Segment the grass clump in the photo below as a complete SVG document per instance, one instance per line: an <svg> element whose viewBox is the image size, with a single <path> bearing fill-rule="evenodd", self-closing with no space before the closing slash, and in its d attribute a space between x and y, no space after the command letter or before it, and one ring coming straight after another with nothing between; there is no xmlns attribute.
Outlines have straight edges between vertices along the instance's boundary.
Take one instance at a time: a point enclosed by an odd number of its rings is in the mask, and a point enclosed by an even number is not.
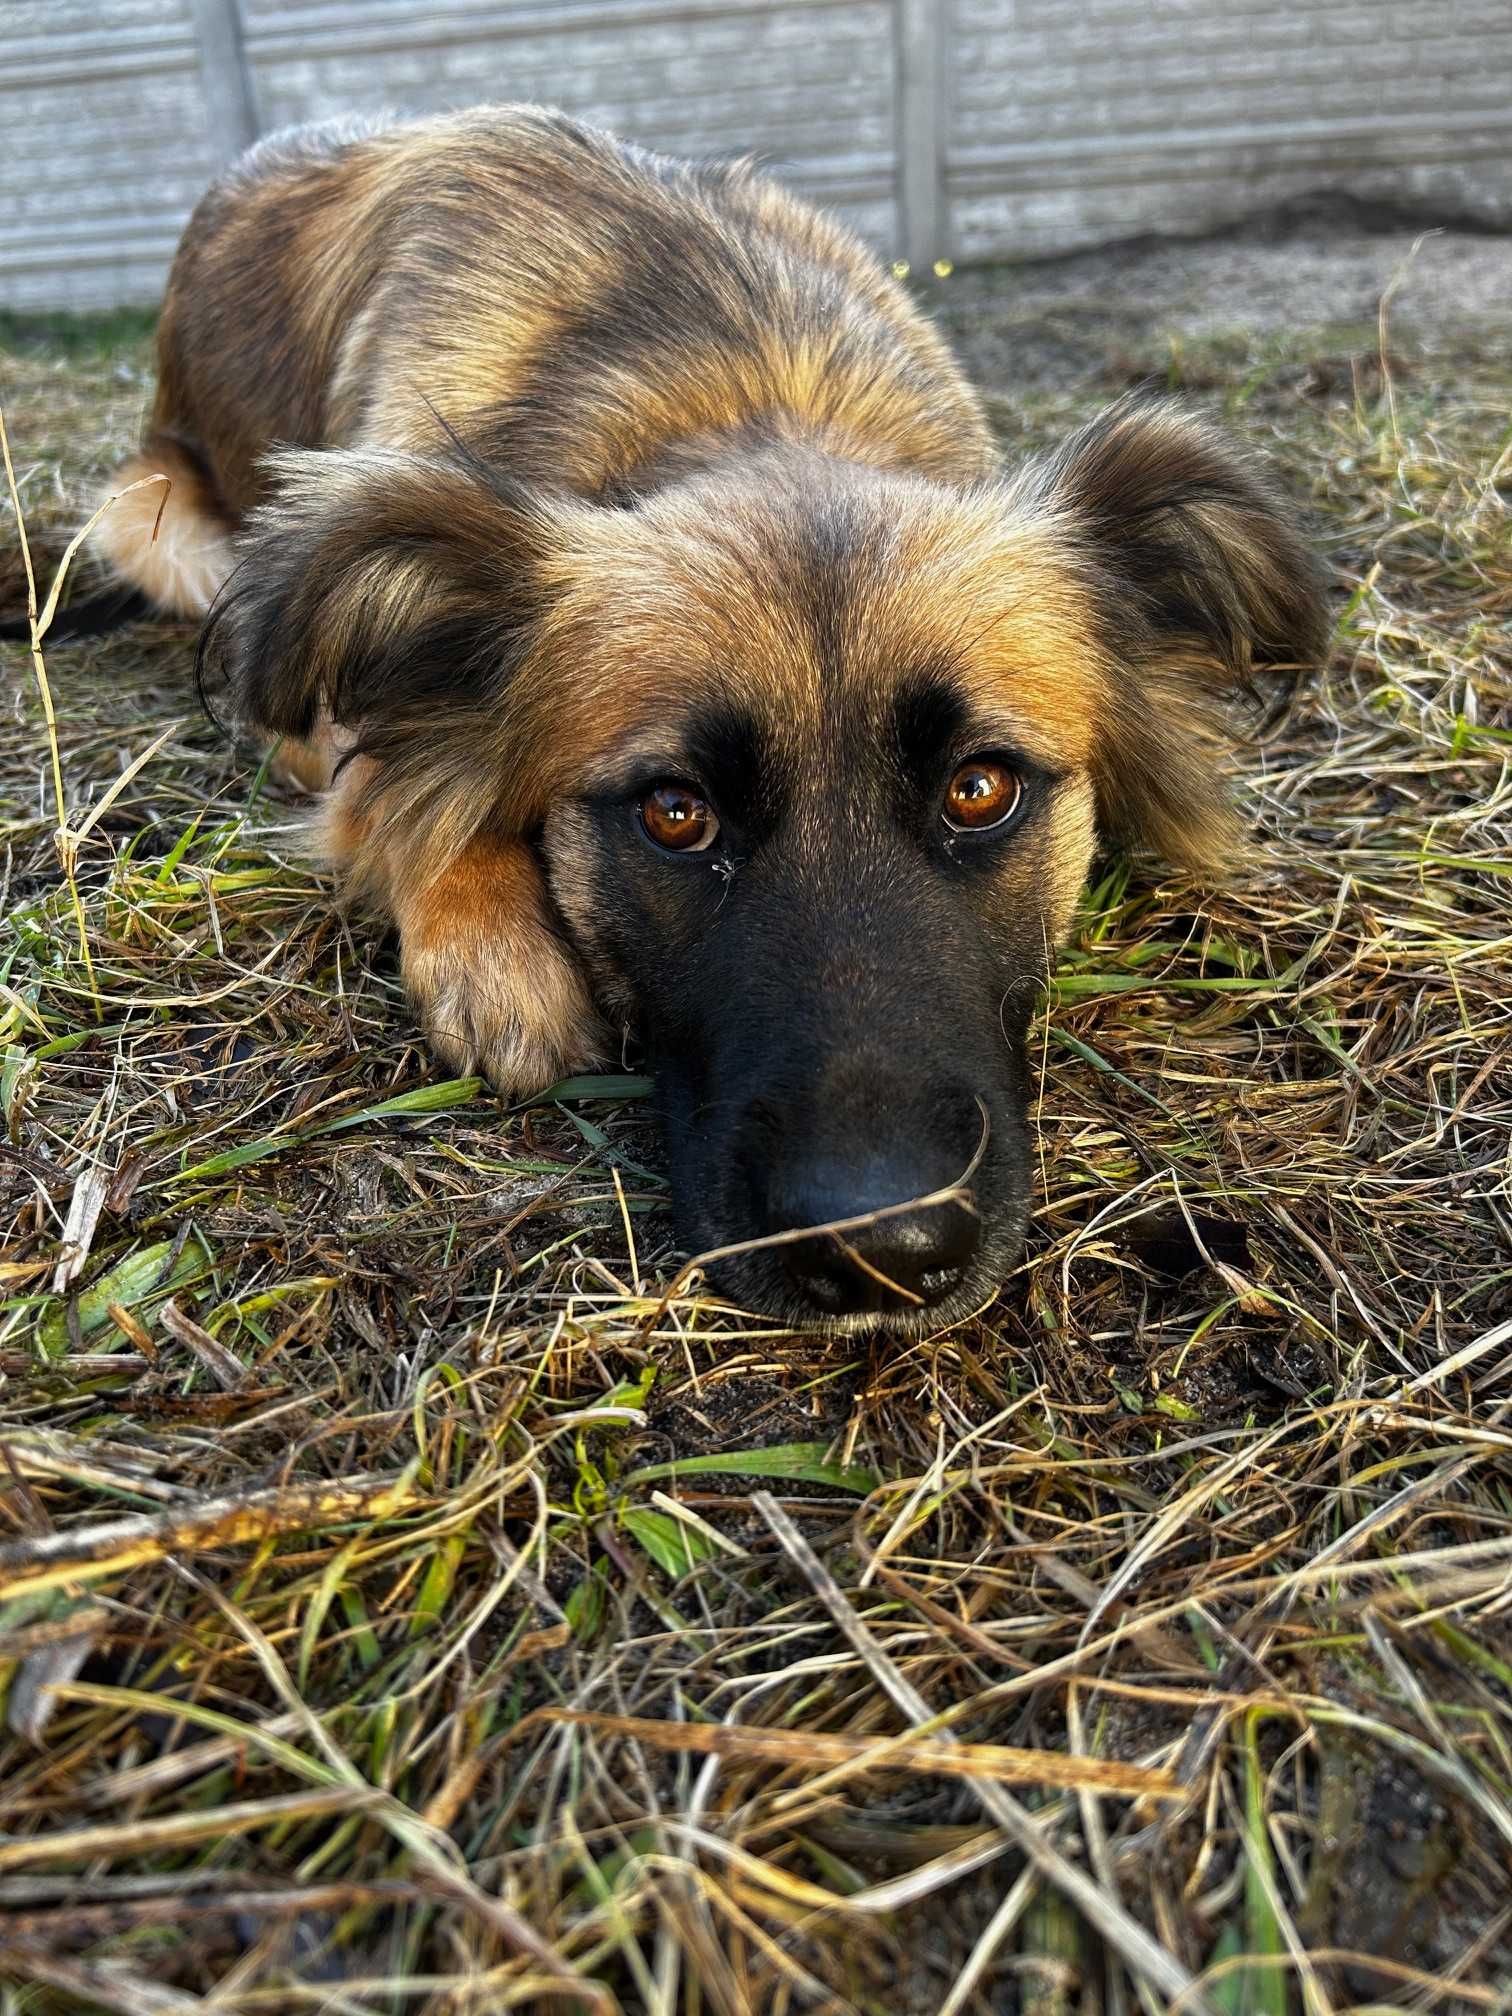
<svg viewBox="0 0 1512 2016"><path fill-rule="evenodd" d="M0 1983L16 2011L485 2011L833 2012L1494 2010L1512 1977L1512 817L1512 441L1505 348L1470 340L1416 361L1333 331L1109 355L1083 382L999 389L1005 437L1034 446L1153 370L1277 454L1319 520L1345 592L1327 675L1276 702L1247 769L1255 858L1222 892L1105 867L1037 1029L1039 1185L1029 1259L980 1321L907 1349L783 1336L680 1291L643 1079L579 1082L508 1113L473 1080L438 1082L414 1035L385 945L335 910L263 775L193 712L189 638L164 624L52 654L70 889L60 867L49 739L28 652L10 647L0 757L6 896L0 954L0 1674ZM12 353L5 406L32 541L55 553L138 423L147 374L139 331Z"/></svg>

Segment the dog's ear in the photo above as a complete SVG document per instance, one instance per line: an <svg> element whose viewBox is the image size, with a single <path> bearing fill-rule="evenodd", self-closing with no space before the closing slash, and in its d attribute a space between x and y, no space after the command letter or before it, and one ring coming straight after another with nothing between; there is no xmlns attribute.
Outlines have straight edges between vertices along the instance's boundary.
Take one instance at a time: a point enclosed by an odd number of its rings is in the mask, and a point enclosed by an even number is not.
<svg viewBox="0 0 1512 2016"><path fill-rule="evenodd" d="M1293 512L1255 461L1210 427L1169 402L1135 399L1120 402L1028 472L1027 493L1059 521L1093 598L1108 677L1096 762L1099 817L1108 836L1185 866L1215 869L1231 849L1233 829L1223 765L1233 743L1232 709L1258 667L1308 669L1322 657L1329 633L1321 569L1299 533Z"/></svg>
<svg viewBox="0 0 1512 2016"><path fill-rule="evenodd" d="M304 738L322 715L357 729L363 747L381 754L451 704L473 707L501 689L530 647L543 602L542 571L554 544L554 524L545 503L461 450L444 458L374 450L283 450L271 458L272 499L252 513L239 542L240 562L200 638L200 669L226 688L237 716L275 733Z"/></svg>

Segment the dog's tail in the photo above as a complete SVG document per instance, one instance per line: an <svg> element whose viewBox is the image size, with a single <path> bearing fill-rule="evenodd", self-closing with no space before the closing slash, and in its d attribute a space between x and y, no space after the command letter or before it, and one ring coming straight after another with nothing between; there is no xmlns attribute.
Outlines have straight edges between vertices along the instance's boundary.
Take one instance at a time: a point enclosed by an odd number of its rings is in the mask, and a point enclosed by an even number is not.
<svg viewBox="0 0 1512 2016"><path fill-rule="evenodd" d="M167 435L154 435L111 476L107 493L109 506L91 531L90 544L116 581L58 614L47 633L48 642L66 642L103 634L144 616L203 618L233 566L232 529L197 452ZM0 618L0 637L24 640L30 632L25 617Z"/></svg>
<svg viewBox="0 0 1512 2016"><path fill-rule="evenodd" d="M72 642L109 633L140 619L161 613L145 594L131 584L117 584L76 602L56 615L46 634L47 644ZM30 637L30 620L25 614L0 618L0 640L25 641Z"/></svg>

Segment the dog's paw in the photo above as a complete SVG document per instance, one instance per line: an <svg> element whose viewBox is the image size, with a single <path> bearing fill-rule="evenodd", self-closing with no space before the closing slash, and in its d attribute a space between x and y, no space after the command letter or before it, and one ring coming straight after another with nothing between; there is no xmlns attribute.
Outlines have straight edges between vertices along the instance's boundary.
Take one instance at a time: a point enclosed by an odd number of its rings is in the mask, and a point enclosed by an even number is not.
<svg viewBox="0 0 1512 2016"><path fill-rule="evenodd" d="M352 747L354 736L327 721L320 721L306 739L285 735L268 753L268 772L277 782L316 797L330 788L338 767Z"/></svg>
<svg viewBox="0 0 1512 2016"><path fill-rule="evenodd" d="M514 1100L541 1091L566 1073L596 1063L608 1050L582 967L559 932L536 860L526 844L506 836L479 836L463 847L440 871L426 872L423 853L407 828L374 831L372 810L342 797L340 784L326 806L325 826L351 887L380 901L399 926L402 978L430 1045L441 1063L459 1075L482 1074L502 1094ZM342 779L354 777L360 757L347 764Z"/></svg>
<svg viewBox="0 0 1512 2016"><path fill-rule="evenodd" d="M458 1075L482 1074L504 1097L519 1098L541 1090L565 1074L600 1061L601 1029L576 964L553 939L542 937L523 960L500 948L453 938L407 944L402 957L403 977L430 1046L442 1062Z"/></svg>

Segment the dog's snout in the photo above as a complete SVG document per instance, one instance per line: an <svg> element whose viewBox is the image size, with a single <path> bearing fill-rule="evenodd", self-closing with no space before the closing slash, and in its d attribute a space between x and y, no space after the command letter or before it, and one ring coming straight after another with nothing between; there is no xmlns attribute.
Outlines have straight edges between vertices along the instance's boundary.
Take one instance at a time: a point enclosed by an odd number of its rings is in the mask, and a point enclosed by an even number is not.
<svg viewBox="0 0 1512 2016"><path fill-rule="evenodd" d="M919 1336L976 1309L1021 1243L1024 1220L1023 1118L1016 1078L1006 1069L994 1078L991 1060L952 1055L938 1076L919 1070L922 1059L910 1051L901 1070L879 1045L858 1058L838 1047L816 1061L799 1050L760 1059L758 1085L730 1103L724 1221L745 1235L712 1258L711 1279L731 1299L807 1327L877 1327L899 1337Z"/></svg>
<svg viewBox="0 0 1512 2016"><path fill-rule="evenodd" d="M930 1306L948 1296L959 1284L979 1242L977 1217L959 1204L946 1203L888 1217L861 1230L824 1234L785 1247L784 1267L795 1289L819 1312L832 1316L896 1312Z"/></svg>
<svg viewBox="0 0 1512 2016"><path fill-rule="evenodd" d="M900 1313L940 1302L960 1284L980 1242L980 1220L972 1205L956 1197L919 1202L945 1186L900 1162L858 1171L831 1164L811 1164L772 1190L767 1199L767 1230L788 1234L807 1227L840 1229L815 1231L812 1237L785 1241L780 1250L789 1283L815 1311L827 1316Z"/></svg>

